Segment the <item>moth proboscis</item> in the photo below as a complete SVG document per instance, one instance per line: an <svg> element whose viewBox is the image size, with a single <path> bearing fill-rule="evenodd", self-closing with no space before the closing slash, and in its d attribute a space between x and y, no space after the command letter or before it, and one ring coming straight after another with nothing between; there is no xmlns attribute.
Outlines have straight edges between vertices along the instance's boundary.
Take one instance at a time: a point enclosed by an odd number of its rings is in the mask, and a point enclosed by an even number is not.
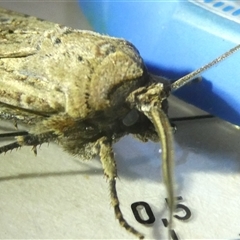
<svg viewBox="0 0 240 240"><path fill-rule="evenodd" d="M144 235L128 224L122 214L116 189L117 169L112 148L112 144L128 133L143 141L161 141L163 177L167 192L169 209L169 222L168 227L171 231L174 207L173 150L172 129L167 116L167 98L171 92L182 87L187 83L193 80L203 72L239 49L240 44L205 66L187 75L171 84L163 78L155 77L148 72L140 55L136 48L126 40L111 37L88 31L77 30L0 8L0 119L11 120L27 124L29 128L28 132L1 135L2 137L12 135L16 136L16 142L0 147L0 153L24 146L36 146L46 142L56 141L69 153L87 159L99 155L105 175L109 180L111 202L117 219L122 226L137 237L143 239Z"/></svg>

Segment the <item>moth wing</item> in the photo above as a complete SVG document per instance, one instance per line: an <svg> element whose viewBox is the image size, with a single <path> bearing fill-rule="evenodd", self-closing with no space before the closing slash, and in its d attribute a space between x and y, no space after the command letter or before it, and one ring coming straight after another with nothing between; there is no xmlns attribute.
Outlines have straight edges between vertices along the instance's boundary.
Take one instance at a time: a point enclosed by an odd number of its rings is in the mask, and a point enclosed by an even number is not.
<svg viewBox="0 0 240 240"><path fill-rule="evenodd" d="M44 21L35 17L30 16L18 13L8 10L0 8L0 30L1 28L0 37L0 58L13 57L22 57L30 55L35 53L37 48L36 41L44 30L53 28L55 24L50 22ZM30 39L28 38L31 33L32 38Z"/></svg>
<svg viewBox="0 0 240 240"><path fill-rule="evenodd" d="M59 29L59 25L30 16L3 9L0 9L0 94L0 102L19 109L20 110L28 110L43 114L51 114L63 111L65 106L65 93L58 88L59 83L54 83L51 79L51 74L43 74L43 66L39 67L44 61L49 47L44 39L51 39L55 31ZM40 51L45 48L45 52Z"/></svg>
<svg viewBox="0 0 240 240"><path fill-rule="evenodd" d="M101 35L93 32L77 30L62 26L35 18L0 9L0 102L22 109L47 115L59 113L65 113L74 118L82 119L87 117L93 111L103 110L110 105L108 97L111 93L111 89L115 90L127 81L131 82L134 79L142 79L143 71L143 64L138 52L131 44L123 40ZM137 86L133 81L133 89Z"/></svg>

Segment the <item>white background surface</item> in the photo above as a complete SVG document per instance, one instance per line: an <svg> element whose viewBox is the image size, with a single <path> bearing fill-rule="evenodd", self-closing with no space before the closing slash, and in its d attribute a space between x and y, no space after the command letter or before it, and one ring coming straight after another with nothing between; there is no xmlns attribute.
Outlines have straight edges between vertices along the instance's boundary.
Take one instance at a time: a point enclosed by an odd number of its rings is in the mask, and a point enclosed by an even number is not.
<svg viewBox="0 0 240 240"><path fill-rule="evenodd" d="M0 156L0 239L125 239L136 239L120 227L114 217L113 210L110 205L108 186L102 172L101 165L98 159L88 162L84 162L77 158L70 156L54 143L44 144L39 148L37 157L32 153L31 148L26 147ZM234 126L217 119L207 119L203 120L189 121L176 123L179 129L175 135L175 163L176 194L184 199L181 203L187 206L192 211L192 218L185 222L175 220L174 229L179 239L240 239L240 159L239 130ZM123 213L128 222L145 235L147 239L166 239L167 230L163 225L161 219L169 217L164 198L166 197L165 190L161 177L161 162L159 158L159 144L150 143L141 143L129 136L124 138L114 146L117 162L119 179L117 187ZM76 2L34 2L26 3L20 2L0 2L0 7L6 7L77 28L89 28L81 14ZM131 210L131 204L137 201L146 201L151 207L156 219L155 223L150 226L143 226L136 221ZM190 106L174 100L172 102L171 116L182 115L194 115L197 111ZM1 132L14 130L12 123L1 122L0 127Z"/></svg>

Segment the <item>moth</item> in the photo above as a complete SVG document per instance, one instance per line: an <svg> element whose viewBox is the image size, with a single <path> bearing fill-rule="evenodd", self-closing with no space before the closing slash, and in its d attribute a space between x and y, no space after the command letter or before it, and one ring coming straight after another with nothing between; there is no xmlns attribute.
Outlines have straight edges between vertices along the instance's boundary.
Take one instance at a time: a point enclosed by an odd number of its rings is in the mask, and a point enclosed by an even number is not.
<svg viewBox="0 0 240 240"><path fill-rule="evenodd" d="M28 125L28 131L3 134L0 137L9 136L16 136L16 142L0 147L0 154L24 146L32 146L35 150L38 145L50 142L57 142L67 152L85 159L90 159L98 155L102 164L104 174L108 179L110 190L110 196L115 215L121 226L138 238L143 239L144 235L128 224L121 211L116 188L117 170L112 145L126 134L131 134L142 141L150 140L161 143L162 153L162 172L168 198L169 212L169 230L171 229L172 217L174 210L174 190L173 167L174 163L173 136L172 128L167 115L168 106L167 99L170 93L190 82L203 72L239 49L239 45L203 67L172 83L161 77L154 76L149 73L137 49L129 41L103 35L89 31L78 30L0 8L0 119L7 120Z"/></svg>

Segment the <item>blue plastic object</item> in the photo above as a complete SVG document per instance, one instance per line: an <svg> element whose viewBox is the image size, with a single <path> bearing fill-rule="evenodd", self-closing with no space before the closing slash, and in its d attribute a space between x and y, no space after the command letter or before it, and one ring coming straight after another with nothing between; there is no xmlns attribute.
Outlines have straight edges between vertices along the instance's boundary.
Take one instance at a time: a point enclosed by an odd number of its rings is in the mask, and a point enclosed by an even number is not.
<svg viewBox="0 0 240 240"><path fill-rule="evenodd" d="M83 11L95 30L101 33L105 33L113 36L125 38L134 44L140 52L150 72L175 80L190 72L204 65L236 45L240 43L240 5L239 1L215 1L211 0L199 1L133 1L107 1L103 0L95 1L80 1L80 6ZM234 54L230 57L209 70L202 75L203 81L197 84L191 84L180 89L175 92L178 97L210 113L237 125L240 125L240 51Z"/></svg>

